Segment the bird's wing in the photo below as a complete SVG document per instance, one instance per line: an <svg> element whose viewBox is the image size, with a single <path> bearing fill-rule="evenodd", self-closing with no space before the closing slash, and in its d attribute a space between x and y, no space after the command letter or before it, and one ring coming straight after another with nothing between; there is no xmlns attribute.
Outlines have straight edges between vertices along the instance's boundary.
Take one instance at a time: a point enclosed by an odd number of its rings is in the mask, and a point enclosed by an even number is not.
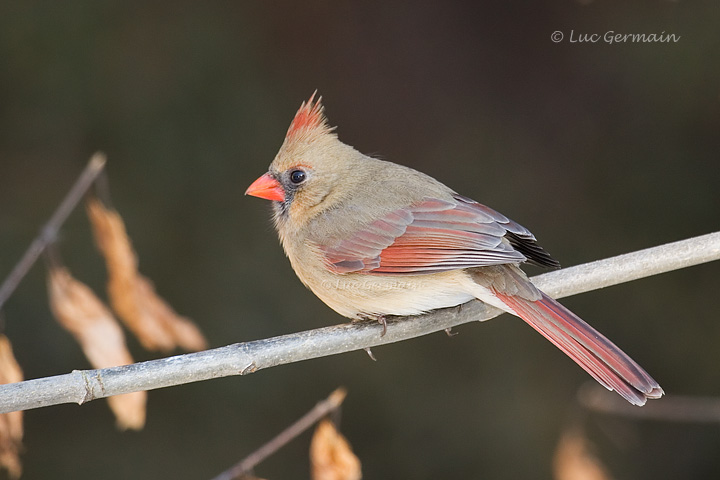
<svg viewBox="0 0 720 480"><path fill-rule="evenodd" d="M416 204L396 210L367 225L344 240L327 245L322 249L329 269L336 273L347 273L354 272L391 275L398 274L425 274L467 268L529 261L544 266L557 267L558 263L537 244L534 237L528 230L488 207L460 195L453 195L453 201L427 198Z"/></svg>

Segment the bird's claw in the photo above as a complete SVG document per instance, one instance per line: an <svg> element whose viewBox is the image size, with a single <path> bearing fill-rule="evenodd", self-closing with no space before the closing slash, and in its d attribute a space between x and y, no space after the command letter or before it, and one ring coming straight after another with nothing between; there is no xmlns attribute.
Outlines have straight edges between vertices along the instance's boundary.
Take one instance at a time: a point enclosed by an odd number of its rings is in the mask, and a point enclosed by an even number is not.
<svg viewBox="0 0 720 480"><path fill-rule="evenodd" d="M384 315L376 315L360 314L359 316L352 320L353 322L360 321L371 320L376 321L381 324L383 328L381 333L381 337L385 336L387 332L387 321Z"/></svg>
<svg viewBox="0 0 720 480"><path fill-rule="evenodd" d="M383 327L382 334L381 332L381 337L385 336L387 332L387 321L384 315L379 315L377 318L378 323L380 323Z"/></svg>

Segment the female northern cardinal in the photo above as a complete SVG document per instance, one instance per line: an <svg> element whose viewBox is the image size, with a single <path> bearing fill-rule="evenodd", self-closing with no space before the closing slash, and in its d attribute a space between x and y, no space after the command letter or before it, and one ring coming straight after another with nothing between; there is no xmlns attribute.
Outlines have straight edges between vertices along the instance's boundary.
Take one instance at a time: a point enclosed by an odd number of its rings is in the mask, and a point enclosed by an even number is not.
<svg viewBox="0 0 720 480"><path fill-rule="evenodd" d="M303 103L290 126L283 144L268 171L247 189L247 194L273 201L275 224L285 251L299 279L331 308L346 317L383 319L384 315L415 315L477 299L521 318L569 356L606 388L616 391L633 405L644 405L647 398L659 398L665 392L642 368L610 341L570 311L535 287L517 265L523 262L549 267L560 266L536 241L530 231L499 213L455 192L433 178L410 168L366 156L340 141L325 119L320 97L316 102L314 93L307 103Z"/></svg>

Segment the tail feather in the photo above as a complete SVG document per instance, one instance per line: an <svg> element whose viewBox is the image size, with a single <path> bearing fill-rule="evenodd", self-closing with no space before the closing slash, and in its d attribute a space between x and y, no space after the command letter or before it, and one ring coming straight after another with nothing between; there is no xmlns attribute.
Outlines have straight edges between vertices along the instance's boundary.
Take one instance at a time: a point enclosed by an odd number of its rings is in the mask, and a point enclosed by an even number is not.
<svg viewBox="0 0 720 480"><path fill-rule="evenodd" d="M664 392L657 382L626 354L604 336L562 305L543 293L541 299L533 301L495 291L496 296L526 322L571 358L601 384L610 390L614 390L632 404L640 406L645 404L647 399L660 398Z"/></svg>

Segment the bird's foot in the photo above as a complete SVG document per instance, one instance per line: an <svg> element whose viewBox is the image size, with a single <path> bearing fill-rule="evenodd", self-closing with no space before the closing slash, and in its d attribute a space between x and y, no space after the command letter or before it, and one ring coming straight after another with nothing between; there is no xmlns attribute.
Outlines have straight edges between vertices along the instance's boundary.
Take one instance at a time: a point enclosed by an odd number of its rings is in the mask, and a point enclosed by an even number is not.
<svg viewBox="0 0 720 480"><path fill-rule="evenodd" d="M357 318L352 320L354 322L359 321L363 321L367 320L376 321L383 326L381 337L385 336L387 332L387 321L385 315L376 315L360 314Z"/></svg>
<svg viewBox="0 0 720 480"><path fill-rule="evenodd" d="M448 337L452 337L457 335L459 333L457 332L452 332L452 327L449 327L445 329L444 330Z"/></svg>
<svg viewBox="0 0 720 480"><path fill-rule="evenodd" d="M373 361L377 361L377 360L373 354L369 346L364 348L365 351L368 355Z"/></svg>
<svg viewBox="0 0 720 480"><path fill-rule="evenodd" d="M383 327L382 334L381 332L381 337L385 336L387 332L387 321L385 316L380 314L377 318L378 323L380 323Z"/></svg>

